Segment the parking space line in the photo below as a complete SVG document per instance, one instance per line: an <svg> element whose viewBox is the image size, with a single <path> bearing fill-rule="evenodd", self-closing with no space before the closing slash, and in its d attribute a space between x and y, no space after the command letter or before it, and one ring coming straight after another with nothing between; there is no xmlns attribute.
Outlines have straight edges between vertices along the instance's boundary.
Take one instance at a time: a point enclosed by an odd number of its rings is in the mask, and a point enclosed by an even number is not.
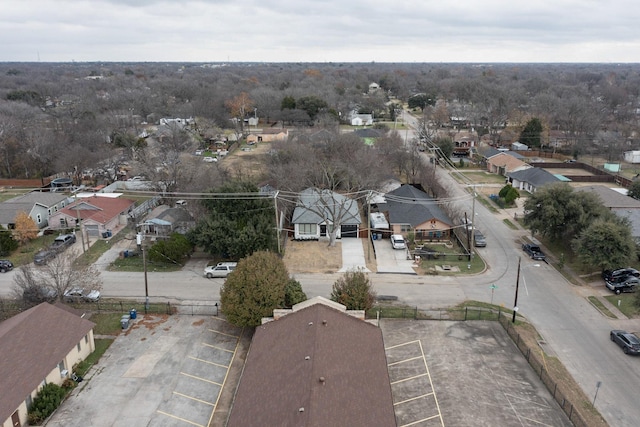
<svg viewBox="0 0 640 427"><path fill-rule="evenodd" d="M173 415L160 410L157 410L157 412L164 415L174 419L177 420L182 421L191 425L201 427L206 427L206 426L187 420L183 418L179 417Z"/></svg>
<svg viewBox="0 0 640 427"><path fill-rule="evenodd" d="M420 359L423 357L421 356L417 356L408 359L404 359L400 361L388 364L388 366L392 366L404 363L418 359Z"/></svg>
<svg viewBox="0 0 640 427"><path fill-rule="evenodd" d="M415 341L405 342L407 343L398 344L393 346L387 347L386 346L385 350L395 349L394 348L400 347L411 344L418 342L420 341L418 340L413 340Z"/></svg>
<svg viewBox="0 0 640 427"><path fill-rule="evenodd" d="M213 403L190 396L189 396L185 394L174 391L173 390L173 394L192 400L211 406L213 406Z"/></svg>
<svg viewBox="0 0 640 427"><path fill-rule="evenodd" d="M225 385L230 369L227 369L222 383L221 388L217 395L213 410L210 417L209 421L209 425L211 425L216 408ZM233 351L233 356L232 356L229 368L230 368L233 361L239 345L241 341L240 337L241 337L244 332L244 328L242 328Z"/></svg>
<svg viewBox="0 0 640 427"><path fill-rule="evenodd" d="M216 382L200 377L185 373L186 372L180 372L180 374L191 378L206 382L213 384L214 384L221 387L223 385Z"/></svg>
<svg viewBox="0 0 640 427"><path fill-rule="evenodd" d="M227 352L231 353L235 353L235 350L230 350L219 347L209 344L203 342L202 344L205 346L212 348L213 348Z"/></svg>
<svg viewBox="0 0 640 427"><path fill-rule="evenodd" d="M399 380L392 382L389 384L393 385L407 381L429 375L426 373L422 374L416 375L415 376L409 377Z"/></svg>
<svg viewBox="0 0 640 427"><path fill-rule="evenodd" d="M398 427L408 427L426 421L439 417L439 415L435 415L430 417L429 417L406 424ZM445 425L443 424L442 424L443 426Z"/></svg>
<svg viewBox="0 0 640 427"><path fill-rule="evenodd" d="M440 418L441 425L444 426L444 422L443 420L441 411L433 383L427 363L422 344L420 340L418 340L420 351L423 357L425 368L427 372L431 386L432 392L436 406L438 414L437 416Z"/></svg>
<svg viewBox="0 0 640 427"><path fill-rule="evenodd" d="M233 335L222 332L212 329L208 329L208 331L218 334L223 335L237 339L240 337Z"/></svg>
<svg viewBox="0 0 640 427"><path fill-rule="evenodd" d="M433 395L433 391L432 393L422 394L424 395L414 397L403 401L394 403L394 406L405 403L415 400Z"/></svg>
<svg viewBox="0 0 640 427"><path fill-rule="evenodd" d="M220 364L202 359L191 356L188 356L190 359L208 364L224 368L226 369L230 367L229 366Z"/></svg>

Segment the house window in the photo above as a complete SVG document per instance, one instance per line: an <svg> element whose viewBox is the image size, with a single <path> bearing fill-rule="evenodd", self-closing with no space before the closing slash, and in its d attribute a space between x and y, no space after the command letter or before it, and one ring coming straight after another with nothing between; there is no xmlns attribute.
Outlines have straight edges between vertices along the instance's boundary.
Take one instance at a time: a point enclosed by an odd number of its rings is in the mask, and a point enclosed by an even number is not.
<svg viewBox="0 0 640 427"><path fill-rule="evenodd" d="M60 224L62 228L66 228L67 227L67 223L66 218L60 218Z"/></svg>
<svg viewBox="0 0 640 427"><path fill-rule="evenodd" d="M85 344L88 344L88 335L85 335L84 340L85 340Z"/></svg>
<svg viewBox="0 0 640 427"><path fill-rule="evenodd" d="M48 215L51 215L51 208L49 208L48 211Z"/></svg>
<svg viewBox="0 0 640 427"><path fill-rule="evenodd" d="M403 224L402 226L401 224L401 232L410 232L411 230L411 226L407 224Z"/></svg>
<svg viewBox="0 0 640 427"><path fill-rule="evenodd" d="M315 224L299 224L298 229L300 235L317 235L317 225Z"/></svg>
<svg viewBox="0 0 640 427"><path fill-rule="evenodd" d="M77 351L80 352L81 352L81 342L78 342L77 345Z"/></svg>
<svg viewBox="0 0 640 427"><path fill-rule="evenodd" d="M33 402L33 399L30 393L25 400L25 404L28 410L30 409Z"/></svg>
<svg viewBox="0 0 640 427"><path fill-rule="evenodd" d="M65 377L68 373L67 369L66 371L64 360L58 364L58 368L60 372L61 377Z"/></svg>
<svg viewBox="0 0 640 427"><path fill-rule="evenodd" d="M39 225L42 221L42 219L41 214L37 214L36 219L36 221Z"/></svg>

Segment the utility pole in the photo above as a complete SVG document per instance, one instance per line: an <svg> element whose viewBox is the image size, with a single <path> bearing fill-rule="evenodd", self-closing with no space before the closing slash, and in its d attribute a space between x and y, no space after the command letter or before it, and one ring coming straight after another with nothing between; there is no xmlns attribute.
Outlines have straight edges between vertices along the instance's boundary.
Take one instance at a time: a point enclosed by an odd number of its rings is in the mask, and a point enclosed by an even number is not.
<svg viewBox="0 0 640 427"><path fill-rule="evenodd" d="M521 257L518 257L518 266L516 282L515 296L513 312L512 323L515 323L518 309L517 303L518 297L519 280L520 274Z"/></svg>
<svg viewBox="0 0 640 427"><path fill-rule="evenodd" d="M85 246L84 234L82 230L82 225L79 212L78 205L77 193L74 193L75 202L76 218L76 223L78 226L81 238L82 247L83 251L83 255L86 251Z"/></svg>
<svg viewBox="0 0 640 427"><path fill-rule="evenodd" d="M145 314L147 314L149 307L149 300L148 285L147 270L146 251L144 246L146 234L138 233L136 237L138 245L142 253L143 259L144 282L145 290Z"/></svg>
<svg viewBox="0 0 640 427"><path fill-rule="evenodd" d="M276 223L275 224L277 247L278 254L282 253L281 252L280 239L280 231L278 217L278 212L277 199L279 192L279 190L277 190L274 195L274 201L275 219Z"/></svg>

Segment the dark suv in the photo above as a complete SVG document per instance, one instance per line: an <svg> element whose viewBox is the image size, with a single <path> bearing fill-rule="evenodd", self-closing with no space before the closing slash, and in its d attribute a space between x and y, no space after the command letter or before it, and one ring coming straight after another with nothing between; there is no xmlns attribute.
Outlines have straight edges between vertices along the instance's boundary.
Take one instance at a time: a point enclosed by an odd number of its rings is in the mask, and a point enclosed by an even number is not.
<svg viewBox="0 0 640 427"><path fill-rule="evenodd" d="M623 281L630 277L640 277L640 271L630 267L626 268L620 268L613 270L604 270L602 274L603 279L608 282L616 282Z"/></svg>
<svg viewBox="0 0 640 427"><path fill-rule="evenodd" d="M9 260L0 260L0 273L4 273L12 270L14 266L13 265Z"/></svg>
<svg viewBox="0 0 640 427"><path fill-rule="evenodd" d="M606 287L618 295L624 292L635 292L636 287L640 285L640 279L636 277L632 276L628 276L621 280L617 280L613 281L605 280Z"/></svg>

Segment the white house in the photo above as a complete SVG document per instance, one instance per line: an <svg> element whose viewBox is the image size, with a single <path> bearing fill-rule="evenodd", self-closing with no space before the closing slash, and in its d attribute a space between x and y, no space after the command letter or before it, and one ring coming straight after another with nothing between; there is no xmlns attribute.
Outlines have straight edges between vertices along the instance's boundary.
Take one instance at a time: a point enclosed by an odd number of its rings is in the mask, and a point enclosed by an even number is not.
<svg viewBox="0 0 640 427"><path fill-rule="evenodd" d="M336 238L349 237L358 237L359 226L361 222L359 209L356 201L340 194L327 190L322 190L314 188L308 188L301 193L291 221L294 226L294 239L299 240L317 240L321 237L328 237L330 233L329 227L338 222L340 223L340 228L336 230ZM339 222L333 219L339 217Z"/></svg>
<svg viewBox="0 0 640 427"><path fill-rule="evenodd" d="M635 150L631 151L628 151L624 152L624 159L626 162L635 164L640 163L640 150Z"/></svg>

